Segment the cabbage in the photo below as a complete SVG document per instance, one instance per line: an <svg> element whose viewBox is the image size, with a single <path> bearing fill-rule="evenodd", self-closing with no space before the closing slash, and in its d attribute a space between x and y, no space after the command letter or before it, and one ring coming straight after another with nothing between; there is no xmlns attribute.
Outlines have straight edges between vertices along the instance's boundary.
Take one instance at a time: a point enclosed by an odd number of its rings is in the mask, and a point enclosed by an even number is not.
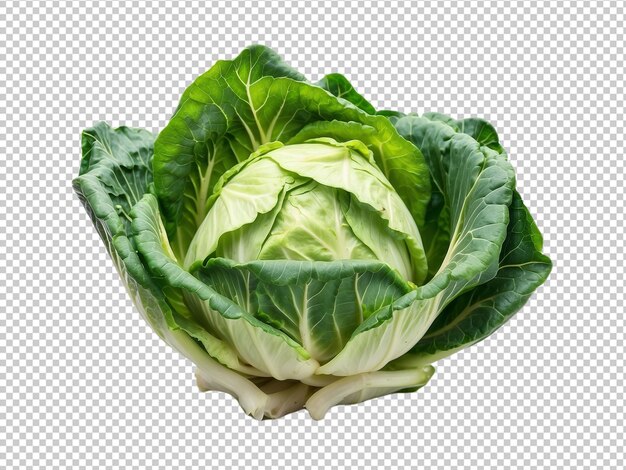
<svg viewBox="0 0 626 470"><path fill-rule="evenodd" d="M515 175L493 127L481 119L456 120L438 113L417 115L375 110L341 75L332 74L312 84L266 47L252 46L231 61L220 61L187 88L172 119L156 137L147 131L99 123L83 132L80 174L72 183L102 238L136 306L157 334L194 363L200 389L224 391L236 397L245 412L257 419L278 417L305 408L318 420L334 405L355 403L391 393L415 391L426 384L434 372L433 363L490 335L519 310L550 272L551 262L542 252L542 237L515 188Z"/></svg>

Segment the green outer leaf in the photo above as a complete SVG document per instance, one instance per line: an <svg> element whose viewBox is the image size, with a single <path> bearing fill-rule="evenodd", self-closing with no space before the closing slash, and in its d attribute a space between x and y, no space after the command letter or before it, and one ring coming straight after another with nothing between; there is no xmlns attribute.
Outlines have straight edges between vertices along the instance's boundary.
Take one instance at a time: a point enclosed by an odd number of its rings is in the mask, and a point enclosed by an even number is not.
<svg viewBox="0 0 626 470"><path fill-rule="evenodd" d="M386 157L379 162L384 173L398 191L418 223L423 220L425 207L430 195L427 168L418 150L399 136L387 119L380 116L371 116L319 87L299 81L302 77L282 63L276 54L258 45L245 50L233 61L218 61L210 70L201 76L186 90L176 113L159 135L155 143L154 172L155 190L161 204L166 228L179 256L189 243L201 217L197 210L202 204L201 191L195 187L190 175L198 173L197 165L210 167L207 149L227 141L231 151L228 158L231 164L244 160L262 144L276 140L286 142L308 123L316 121L354 121L376 128L381 155ZM217 181L221 166L213 165L210 181ZM206 193L212 194L211 182Z"/></svg>
<svg viewBox="0 0 626 470"><path fill-rule="evenodd" d="M459 128L458 123L455 119L449 116L442 113L436 112L425 112L422 117L431 121L436 122L440 122L446 124L452 128L456 132L461 132ZM418 117L418 115L413 113L408 115L411 116ZM397 126L397 122L393 124Z"/></svg>
<svg viewBox="0 0 626 470"><path fill-rule="evenodd" d="M425 112L422 117L426 118L432 121L436 121L444 123L453 128L454 131L469 135L482 145L503 154L504 150L501 145L496 131L492 124L482 118L472 117L457 120L447 115L437 112ZM415 113L405 114L397 111L387 110L380 110L377 114L388 118L395 126L398 120L406 116L419 116Z"/></svg>
<svg viewBox="0 0 626 470"><path fill-rule="evenodd" d="M73 184L76 189L86 184L94 195L88 202L101 206L98 214L106 214L106 220L111 236L126 231L129 223L128 214L131 208L141 197L152 180L152 172L150 162L153 152L154 135L147 131L122 127L114 129L104 122L99 122L92 128L84 130L82 134L82 148L84 157L81 161L79 176ZM82 182L81 178L88 173L87 181Z"/></svg>
<svg viewBox="0 0 626 470"><path fill-rule="evenodd" d="M166 341L168 334L168 324L173 322L173 318L168 310L164 308L162 300L153 294L152 290L154 286L148 274L145 270L124 231L124 225L117 214L106 191L100 181L91 174L86 174L74 179L74 189L89 215L97 231L104 243L127 290L141 314L159 336Z"/></svg>
<svg viewBox="0 0 626 470"><path fill-rule="evenodd" d="M104 122L98 122L91 128L84 130L81 135L82 157L80 166L79 175L83 175L92 169L105 165L109 167L126 167L130 168L142 166L149 168L149 162L152 157L155 136L147 130L129 128L124 126L114 129Z"/></svg>
<svg viewBox="0 0 626 470"><path fill-rule="evenodd" d="M114 129L103 123L98 123L94 128L86 130L83 135L83 149L85 153L85 161L81 162L81 174L73 182L74 189L91 218L108 251L125 286L136 307L157 334L168 344L193 362L202 376L213 389L225 391L238 398L243 410L260 420L268 411L269 396L239 373L229 369L210 357L191 336L205 343L209 339L206 334L197 334L198 325L181 316L171 308L161 289L144 267L126 231L129 226L125 219L129 212L125 207L123 212L116 208L115 199L123 194L125 188L129 188L126 201L129 207L136 207L137 198L148 190L151 181L146 175L152 153L152 135L146 131L124 128ZM254 372L250 367L241 366L241 372L246 373ZM225 360L224 351L219 351L218 358ZM133 169L137 170L138 178L133 178ZM126 179L119 179L120 175L126 175ZM189 333L180 327L189 328Z"/></svg>
<svg viewBox="0 0 626 470"><path fill-rule="evenodd" d="M490 123L483 119L474 117L466 118L460 120L456 120L448 115L436 112L424 113L423 117L432 121L436 121L444 123L451 127L457 132L463 133L469 135L482 145L491 149L499 153L504 153L504 150L499 141L499 138L495 129Z"/></svg>
<svg viewBox="0 0 626 470"><path fill-rule="evenodd" d="M428 261L428 278L432 278L441 266L450 243L451 229L450 216L449 212L450 208L441 192L437 189L437 185L433 183L432 195L426 210L425 223L420 229ZM432 112L423 114L425 118L447 124L455 131L469 135L482 145L504 155L504 148L500 145L498 136L493 126L486 121L478 118L468 118L460 120L456 120L446 115L439 113ZM382 111L378 113L387 116L394 125L405 115L399 112L387 111ZM406 120L400 122L400 126L405 126Z"/></svg>
<svg viewBox="0 0 626 470"><path fill-rule="evenodd" d="M122 127L115 130L103 121L82 132L82 144L83 156L78 177L73 180L73 188L84 206L115 263L124 281L131 280L148 289L152 286L150 277L143 267L127 236L128 221L126 217L132 208L148 189L150 181L150 158L152 154L154 136L147 131Z"/></svg>
<svg viewBox="0 0 626 470"><path fill-rule="evenodd" d="M197 272L199 279L215 288L217 292L229 298L249 312L254 312L267 323L279 328L300 344L320 363L334 356L341 350L352 333L367 316L409 292L411 288L398 274L387 265L381 262L353 260L327 262L295 261L256 261L240 264L224 259L214 258L207 261Z"/></svg>
<svg viewBox="0 0 626 470"><path fill-rule="evenodd" d="M426 334L408 355L414 360L433 362L448 355L449 351L455 351L479 341L492 334L526 303L532 294L546 279L550 272L552 265L550 259L541 253L542 245L541 236L531 216L523 203L519 194L515 191L510 209L510 221L506 238L501 251L499 269L496 276L486 283L478 286L453 300L436 319Z"/></svg>
<svg viewBox="0 0 626 470"><path fill-rule="evenodd" d="M450 205L450 219L453 227L450 247L439 271L429 282L373 315L359 326L346 346L336 357L318 370L320 374L346 375L380 369L393 360L409 351L425 333L442 309L455 297L467 290L490 279L496 274L499 254L506 235L510 205L515 183L514 172L505 156L480 145L468 135L456 132L447 124L415 116L407 116L395 122L402 135L416 144L421 150L430 166L434 182ZM380 344L389 345L381 349Z"/></svg>
<svg viewBox="0 0 626 470"><path fill-rule="evenodd" d="M150 181L149 174L154 136L147 131L122 127L115 130L105 123L98 123L93 128L84 130L82 137L82 147L84 155L81 165L81 175L73 181L74 189L89 214L111 257L131 297L140 312L159 336L169 343L171 339L171 330L179 329L175 319L175 315L139 258L127 232L129 224L126 218L138 201L148 189ZM114 200L125 195L123 211L117 210Z"/></svg>
<svg viewBox="0 0 626 470"><path fill-rule="evenodd" d="M428 263L428 274L427 279L431 279L439 270L447 252L451 237L450 207L445 204L445 199L440 191L434 190L432 193L431 199L427 207L425 223L420 230Z"/></svg>
<svg viewBox="0 0 626 470"><path fill-rule="evenodd" d="M328 91L337 97L348 101L369 114L376 114L375 108L361 95L357 92L345 76L338 73L333 73L327 75L314 84Z"/></svg>
<svg viewBox="0 0 626 470"><path fill-rule="evenodd" d="M160 229L161 223L157 199L152 195L147 193L131 212L133 237L138 250L153 277L170 286L183 290L185 300L196 321L206 329L220 335L221 339L233 347L243 360L255 368L280 380L289 379L301 379L311 375L318 365L301 346L280 331L255 318L244 309L211 288L180 267L163 249L165 231Z"/></svg>
<svg viewBox="0 0 626 470"><path fill-rule="evenodd" d="M482 145L487 147L499 153L504 153L504 150L499 141L499 138L495 129L490 123L482 119L476 118L468 118L456 121L459 131L471 136Z"/></svg>

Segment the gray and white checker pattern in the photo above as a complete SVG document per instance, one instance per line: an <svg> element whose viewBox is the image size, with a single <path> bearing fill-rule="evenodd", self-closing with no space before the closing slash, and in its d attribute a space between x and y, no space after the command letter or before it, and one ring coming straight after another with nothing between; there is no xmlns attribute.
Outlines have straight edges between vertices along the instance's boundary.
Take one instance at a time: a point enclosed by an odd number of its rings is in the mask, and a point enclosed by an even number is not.
<svg viewBox="0 0 626 470"><path fill-rule="evenodd" d="M624 9L621 2L431 2L192 2L117 1L109 3L29 2L0 4L0 468L302 468L481 468L618 469L623 461L624 410L624 130ZM195 388L191 364L172 351L144 324L125 292L102 244L69 185L80 160L79 132L97 120L158 130L165 125L184 87L219 58L228 58L255 41L274 47L295 67L313 79L331 71L344 72L377 107L418 111L437 110L459 117L477 115L494 122L517 169L519 189L546 237L546 252L555 260L553 275L518 315L488 340L440 363L432 382L417 394L389 396L356 406L333 409L323 422L313 422L304 411L277 421L257 422L244 416L233 399L221 393L202 394Z"/></svg>

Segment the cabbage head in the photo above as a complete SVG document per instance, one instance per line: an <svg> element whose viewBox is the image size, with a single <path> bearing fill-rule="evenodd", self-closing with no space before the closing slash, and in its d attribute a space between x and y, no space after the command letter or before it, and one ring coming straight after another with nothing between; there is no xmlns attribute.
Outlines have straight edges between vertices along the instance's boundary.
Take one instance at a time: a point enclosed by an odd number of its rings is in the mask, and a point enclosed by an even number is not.
<svg viewBox="0 0 626 470"><path fill-rule="evenodd" d="M244 411L255 418L276 418L304 408L318 420L334 405L355 403L391 393L414 391L425 385L434 373L433 363L490 335L517 312L549 274L552 262L542 254L542 237L515 188L515 174L493 127L481 119L456 120L438 113L418 115L376 110L341 75L332 74L313 84L283 62L272 50L253 45L233 60L219 61L186 89L170 122L156 137L148 131L99 123L83 132L81 170L73 183L139 311L159 336L195 364L199 389L223 391L236 397Z"/></svg>

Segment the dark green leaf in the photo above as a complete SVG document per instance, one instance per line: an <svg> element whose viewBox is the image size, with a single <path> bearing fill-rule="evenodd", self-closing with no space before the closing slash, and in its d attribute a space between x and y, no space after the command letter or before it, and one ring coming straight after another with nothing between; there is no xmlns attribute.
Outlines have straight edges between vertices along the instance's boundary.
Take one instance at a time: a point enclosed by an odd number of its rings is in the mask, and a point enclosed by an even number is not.
<svg viewBox="0 0 626 470"><path fill-rule="evenodd" d="M431 326L427 333L411 351L410 355L442 357L457 349L468 346L489 336L507 321L525 304L532 294L546 279L551 269L551 260L541 253L542 246L541 237L532 218L516 191L510 209L510 220L505 241L500 255L498 272L494 278L486 283L478 286L453 300L443 311Z"/></svg>
<svg viewBox="0 0 626 470"><path fill-rule="evenodd" d="M363 96L358 93L347 79L347 78L340 74L336 73L332 73L327 75L315 84L328 91L337 97L348 101L369 114L376 114L376 110Z"/></svg>
<svg viewBox="0 0 626 470"><path fill-rule="evenodd" d="M295 261L291 260L271 261L257 261L239 264L225 259L215 258L207 261L198 272L199 279L233 301L265 322L283 331L300 344L316 359L321 362L330 359L342 349L352 333L363 320L384 306L392 303L410 290L409 286L392 268L380 262L350 260L327 262Z"/></svg>

